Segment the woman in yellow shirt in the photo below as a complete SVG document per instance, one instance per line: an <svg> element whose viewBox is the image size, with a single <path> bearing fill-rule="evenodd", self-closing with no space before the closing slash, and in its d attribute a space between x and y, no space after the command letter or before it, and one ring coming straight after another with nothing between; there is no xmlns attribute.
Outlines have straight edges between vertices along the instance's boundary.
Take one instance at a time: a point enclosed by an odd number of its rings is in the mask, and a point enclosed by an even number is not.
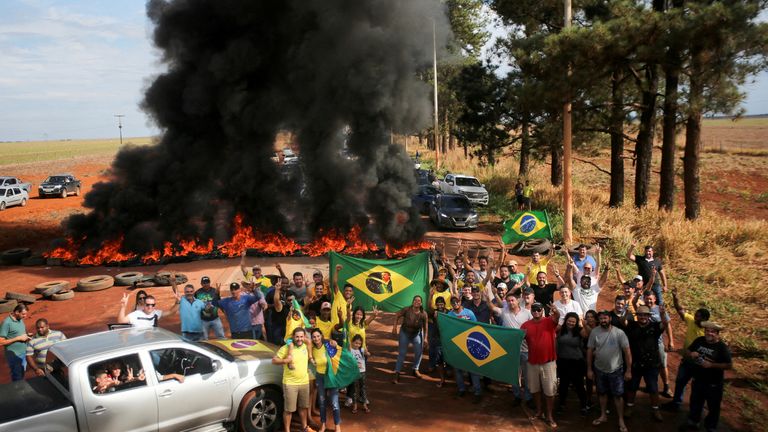
<svg viewBox="0 0 768 432"><path fill-rule="evenodd" d="M316 372L316 384L320 414L320 428L318 432L324 432L326 429L326 408L327 398L329 398L333 412L333 418L335 426L335 431L341 431L341 423L339 399L339 392L338 388L325 389L324 379L327 374L328 368L328 357L326 345L329 345L334 348L338 347L335 341L331 340L326 342L321 331L315 327L311 333L312 346L311 353L311 362L314 364Z"/></svg>
<svg viewBox="0 0 768 432"><path fill-rule="evenodd" d="M379 317L379 311L376 305L374 305L371 316L366 317L365 311L359 306L356 307L353 313L347 315L347 320L349 331L348 340L353 340L356 335L360 335L362 339L362 345L367 351L366 338L366 329L370 324L374 320Z"/></svg>

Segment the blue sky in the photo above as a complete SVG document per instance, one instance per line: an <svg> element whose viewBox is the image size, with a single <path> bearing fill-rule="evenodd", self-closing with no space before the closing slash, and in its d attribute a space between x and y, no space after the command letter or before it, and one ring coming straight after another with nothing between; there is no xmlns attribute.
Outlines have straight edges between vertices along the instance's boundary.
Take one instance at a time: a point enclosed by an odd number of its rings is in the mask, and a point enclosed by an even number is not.
<svg viewBox="0 0 768 432"><path fill-rule="evenodd" d="M150 39L151 28L145 14L145 1L139 0L0 0L0 126L0 141L12 141L116 137L118 132L116 114L123 114L123 136L148 136L159 132L138 107L147 84L163 69L158 60L159 56ZM749 114L768 113L768 72L757 77L757 83L745 87L748 94L745 106Z"/></svg>

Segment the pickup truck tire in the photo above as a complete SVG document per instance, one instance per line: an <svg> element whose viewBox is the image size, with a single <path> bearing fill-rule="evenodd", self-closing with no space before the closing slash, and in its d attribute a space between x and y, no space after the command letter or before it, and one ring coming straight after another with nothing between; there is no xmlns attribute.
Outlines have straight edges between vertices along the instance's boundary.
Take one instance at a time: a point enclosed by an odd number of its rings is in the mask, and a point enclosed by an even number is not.
<svg viewBox="0 0 768 432"><path fill-rule="evenodd" d="M60 195L60 198L66 198L68 194L66 188L62 188Z"/></svg>
<svg viewBox="0 0 768 432"><path fill-rule="evenodd" d="M35 303L36 297L32 295L8 291L4 297L8 300L15 300L20 303Z"/></svg>
<svg viewBox="0 0 768 432"><path fill-rule="evenodd" d="M126 272L124 273L120 273L115 276L115 285L120 286L132 286L134 282L138 282L144 277L143 273L139 272Z"/></svg>
<svg viewBox="0 0 768 432"><path fill-rule="evenodd" d="M75 196L80 196L81 192L81 188L78 186L75 191Z"/></svg>
<svg viewBox="0 0 768 432"><path fill-rule="evenodd" d="M163 271L165 272L160 272L156 273L153 279L155 283L159 286L171 286L171 272ZM188 282L188 277L183 274L176 274L176 284L179 285Z"/></svg>
<svg viewBox="0 0 768 432"><path fill-rule="evenodd" d="M32 251L28 248L14 248L3 251L0 255L0 260L7 264L20 264L22 259L26 258L32 255Z"/></svg>
<svg viewBox="0 0 768 432"><path fill-rule="evenodd" d="M23 198L21 204L22 207L25 207L27 204L27 199L25 198Z"/></svg>
<svg viewBox="0 0 768 432"><path fill-rule="evenodd" d="M0 211L2 211L6 209L6 203L4 202L0 202Z"/></svg>
<svg viewBox="0 0 768 432"><path fill-rule="evenodd" d="M68 300L74 298L75 294L75 292L70 290L65 290L52 295L50 300L57 301L61 301Z"/></svg>
<svg viewBox="0 0 768 432"><path fill-rule="evenodd" d="M37 294L42 294L46 297L46 292L53 289L59 289L55 292L63 291L69 289L70 283L66 280L55 280L36 285L32 291ZM53 293L47 295L49 296L53 294Z"/></svg>
<svg viewBox="0 0 768 432"><path fill-rule="evenodd" d="M78 291L85 292L98 291L110 288L110 287L114 286L114 277L107 275L95 275L97 276L92 276L81 279L78 281L76 290Z"/></svg>
<svg viewBox="0 0 768 432"><path fill-rule="evenodd" d="M546 254L552 246L552 243L547 239L532 239L534 240L523 241L516 244L508 249L508 254L519 256L530 256L537 252L541 254Z"/></svg>
<svg viewBox="0 0 768 432"><path fill-rule="evenodd" d="M278 390L270 388L260 388L246 394L241 404L238 421L241 432L264 432L276 430L282 418L282 411L283 397Z"/></svg>
<svg viewBox="0 0 768 432"><path fill-rule="evenodd" d="M15 300L0 299L0 313L4 314L13 311L13 309L17 306L18 302Z"/></svg>

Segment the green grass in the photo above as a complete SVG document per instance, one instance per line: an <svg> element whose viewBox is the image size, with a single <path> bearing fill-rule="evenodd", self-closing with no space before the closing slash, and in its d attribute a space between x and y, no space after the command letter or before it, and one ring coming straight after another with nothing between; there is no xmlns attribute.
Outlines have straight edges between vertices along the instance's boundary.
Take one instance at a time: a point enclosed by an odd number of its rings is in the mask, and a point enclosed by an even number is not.
<svg viewBox="0 0 768 432"><path fill-rule="evenodd" d="M727 127L740 128L744 127L748 128L753 127L768 127L768 117L761 117L757 118L741 118L736 120L726 119L703 119L703 127Z"/></svg>
<svg viewBox="0 0 768 432"><path fill-rule="evenodd" d="M24 142L6 142L0 143L0 166L36 162L59 160L85 156L98 156L115 154L120 147L119 139L98 139L96 140L71 140ZM124 145L132 144L137 145L148 145L153 142L153 138L127 138L123 140Z"/></svg>

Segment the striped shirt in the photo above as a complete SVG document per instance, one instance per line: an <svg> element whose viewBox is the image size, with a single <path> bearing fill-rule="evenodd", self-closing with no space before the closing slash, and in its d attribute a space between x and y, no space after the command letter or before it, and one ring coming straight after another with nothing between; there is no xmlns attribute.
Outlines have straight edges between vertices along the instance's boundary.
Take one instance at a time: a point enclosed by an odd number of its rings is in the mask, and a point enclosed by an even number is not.
<svg viewBox="0 0 768 432"><path fill-rule="evenodd" d="M26 355L34 358L38 367L45 367L47 353L50 347L56 343L65 340L66 336L62 332L55 330L50 330L46 336L40 336L37 334L27 342L27 346Z"/></svg>

